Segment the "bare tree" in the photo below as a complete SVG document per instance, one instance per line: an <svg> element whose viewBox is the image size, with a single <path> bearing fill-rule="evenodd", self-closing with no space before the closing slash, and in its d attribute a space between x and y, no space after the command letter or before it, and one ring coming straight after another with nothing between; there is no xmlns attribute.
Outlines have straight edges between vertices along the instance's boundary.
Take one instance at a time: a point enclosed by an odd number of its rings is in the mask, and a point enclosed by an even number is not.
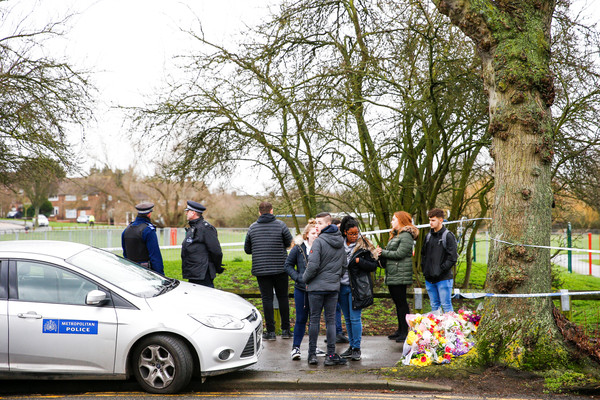
<svg viewBox="0 0 600 400"><path fill-rule="evenodd" d="M343 210L375 215L362 223L370 227L388 227L393 211L404 210L417 215L417 220L426 221L426 211L436 205L449 207L453 216L463 215L469 204L479 202L493 186L483 151L489 144L490 138L487 132L487 106L482 89L481 68L475 59L473 47L457 29L452 29L439 13L425 2L384 2L370 3L346 1L321 2L306 0L287 4L269 26L279 33L272 47L286 49L288 55L311 54L302 65L303 70L318 72L311 84L320 86L320 106L326 108L330 117L323 130L329 144L327 160L332 160L321 169L328 174L322 179L324 190L320 194ZM479 184L477 192L467 192L467 188ZM469 230L469 240L474 240L476 230ZM485 214L486 207L473 216Z"/></svg>
<svg viewBox="0 0 600 400"><path fill-rule="evenodd" d="M174 141L171 173L183 177L193 174L203 175L207 180L221 175L230 176L235 172L235 164L240 161L249 161L270 171L288 205L290 211L302 210L307 216L316 214L317 167L324 152L320 147L318 115L311 102L307 101L306 89L298 86L298 81L303 79L300 72L288 73L288 68L279 57L278 49L271 47L271 38L258 31L265 43L251 43L237 53L216 45L196 36L208 49L207 53L191 57L189 66L197 75L185 82L172 84L167 95L155 104L137 112L137 122L143 125L146 132L159 132L160 139Z"/></svg>
<svg viewBox="0 0 600 400"><path fill-rule="evenodd" d="M149 198L155 200L157 207L157 215L160 219L159 226L165 226L169 227L178 226L182 226L186 224L184 208L186 201L195 199L200 200L206 199L209 195L209 191L204 182L187 179L175 179L169 175L166 171L162 170L156 174L143 180L143 184L147 187L147 191Z"/></svg>
<svg viewBox="0 0 600 400"><path fill-rule="evenodd" d="M61 165L55 160L41 157L24 160L20 164L20 168L15 175L15 181L17 182L18 188L22 189L34 208L34 223L36 228L38 225L38 217L40 208L45 201L47 201L50 195L55 193L58 187L59 180L65 178L65 172Z"/></svg>
<svg viewBox="0 0 600 400"><path fill-rule="evenodd" d="M255 39L242 44L237 52L212 44L197 35L206 52L191 57L185 68L194 73L188 82L172 84L167 94L155 104L139 111L137 119L149 134L161 129L161 137L176 140L174 169L183 175L194 171L209 176L219 173L232 173L236 161L245 160L269 169L290 211L314 216L319 197L325 197L347 210L368 211L376 215L373 225L388 226L393 210L404 209L422 215L434 205L439 195L453 190L448 180L448 173L459 174L455 181L468 186L471 168L488 141L485 135L485 107L481 93L480 68L472 62L473 47L457 36L439 16L419 3L414 7L408 3L382 2L375 4L344 1L324 2L306 0L284 5L278 15L252 32ZM404 19L397 18L394 11L402 6L412 14ZM355 190L367 195L347 198L335 194ZM455 200L453 210L459 213L465 203Z"/></svg>
<svg viewBox="0 0 600 400"><path fill-rule="evenodd" d="M600 169L600 71L597 60L600 43L600 33L597 29L597 25L586 25L581 21L582 15L570 15L568 3L558 1L554 21L552 68L555 73L556 100L553 106L555 147L555 160L552 167L553 189L558 200L563 198L583 201L600 213L600 183L599 179Z"/></svg>
<svg viewBox="0 0 600 400"><path fill-rule="evenodd" d="M87 191L98 191L111 196L118 203L123 202L126 206L121 206L120 212L134 212L135 205L143 201L152 201L155 205L153 216L157 227L168 227L183 226L186 222L184 216L185 200L195 199L203 201L211 196L205 184L201 181L189 179L182 180L172 178L163 170L159 170L155 175L148 177L140 176L132 166L126 170L112 169L107 166L102 169L93 168L82 183Z"/></svg>
<svg viewBox="0 0 600 400"><path fill-rule="evenodd" d="M55 159L67 168L74 166L73 156L65 137L67 127L74 123L81 123L90 117L90 84L84 73L76 70L66 62L43 55L43 40L48 37L61 34L59 29L65 21L50 23L37 30L30 30L22 26L27 25L25 21L4 37L0 37L0 182L7 183L10 173L18 170L24 161L39 156L43 156ZM0 4L0 24L4 27L11 26L6 21L11 10L9 1L2 0Z"/></svg>

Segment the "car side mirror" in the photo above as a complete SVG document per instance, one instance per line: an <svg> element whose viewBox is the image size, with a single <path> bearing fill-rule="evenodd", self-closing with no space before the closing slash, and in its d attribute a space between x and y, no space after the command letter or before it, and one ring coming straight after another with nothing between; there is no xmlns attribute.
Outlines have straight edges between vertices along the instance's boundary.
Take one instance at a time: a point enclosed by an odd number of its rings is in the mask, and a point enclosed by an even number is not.
<svg viewBox="0 0 600 400"><path fill-rule="evenodd" d="M85 303L88 305L100 305L108 301L108 298L106 293L102 291L98 290L91 290L86 296Z"/></svg>

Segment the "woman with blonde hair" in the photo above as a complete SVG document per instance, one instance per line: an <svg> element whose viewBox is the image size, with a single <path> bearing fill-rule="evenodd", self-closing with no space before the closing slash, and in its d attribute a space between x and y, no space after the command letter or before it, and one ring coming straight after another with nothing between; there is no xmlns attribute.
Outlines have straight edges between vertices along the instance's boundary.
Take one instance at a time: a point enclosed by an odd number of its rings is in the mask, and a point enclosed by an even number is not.
<svg viewBox="0 0 600 400"><path fill-rule="evenodd" d="M387 338L403 343L408 333L408 325L406 321L406 316L410 311L406 295L407 287L413 284L413 270L412 259L414 242L419 233L418 228L412 223L412 219L410 214L404 211L398 211L394 213L391 223L392 229L389 241L385 249L377 248L381 258L385 260L385 282L388 287L391 297L395 304L398 322L398 329Z"/></svg>
<svg viewBox="0 0 600 400"><path fill-rule="evenodd" d="M314 219L310 219L304 229L302 234L295 237L294 241L294 245L289 254L284 265L285 270L295 283L294 286L294 294L296 317L293 335L293 339L291 355L291 360L300 360L301 357L300 346L306 330L306 326L310 313L308 299L308 295L306 291L306 285L302 279L308 260L308 255L313 242L318 236L318 227ZM318 350L319 355L324 355L324 352Z"/></svg>

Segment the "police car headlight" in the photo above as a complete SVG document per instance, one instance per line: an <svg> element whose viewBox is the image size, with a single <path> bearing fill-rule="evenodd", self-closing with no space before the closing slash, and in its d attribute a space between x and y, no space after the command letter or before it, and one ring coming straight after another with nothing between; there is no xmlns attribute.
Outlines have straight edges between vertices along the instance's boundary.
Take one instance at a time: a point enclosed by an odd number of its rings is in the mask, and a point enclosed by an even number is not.
<svg viewBox="0 0 600 400"><path fill-rule="evenodd" d="M209 315L189 314L189 316L206 326L212 328L217 329L234 330L238 330L243 329L245 323L241 320L228 315L223 315L219 314L213 315Z"/></svg>

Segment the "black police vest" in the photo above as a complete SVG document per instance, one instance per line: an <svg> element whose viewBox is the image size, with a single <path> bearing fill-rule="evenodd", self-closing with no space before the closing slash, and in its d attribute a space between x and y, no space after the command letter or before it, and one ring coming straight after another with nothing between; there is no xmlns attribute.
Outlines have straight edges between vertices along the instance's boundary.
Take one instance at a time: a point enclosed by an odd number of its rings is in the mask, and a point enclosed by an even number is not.
<svg viewBox="0 0 600 400"><path fill-rule="evenodd" d="M145 243L142 238L142 231L148 226L145 222L134 226L130 224L125 230L123 234L123 239L124 245L127 255L127 259L137 263L148 262L149 260L149 253Z"/></svg>

